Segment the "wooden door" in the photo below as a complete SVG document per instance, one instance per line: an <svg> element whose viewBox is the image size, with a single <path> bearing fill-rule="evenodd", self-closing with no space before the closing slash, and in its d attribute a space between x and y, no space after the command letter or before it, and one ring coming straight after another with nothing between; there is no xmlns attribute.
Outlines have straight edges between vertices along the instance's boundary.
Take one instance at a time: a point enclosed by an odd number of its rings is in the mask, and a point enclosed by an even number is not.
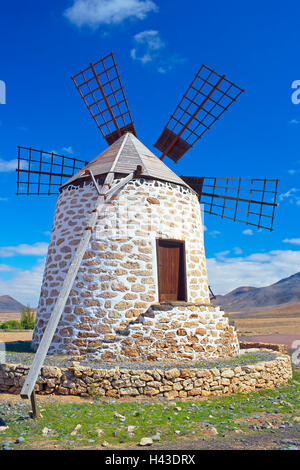
<svg viewBox="0 0 300 470"><path fill-rule="evenodd" d="M173 240L157 240L158 275L159 297L159 301L171 301L186 300L185 262L184 261L184 242Z"/></svg>

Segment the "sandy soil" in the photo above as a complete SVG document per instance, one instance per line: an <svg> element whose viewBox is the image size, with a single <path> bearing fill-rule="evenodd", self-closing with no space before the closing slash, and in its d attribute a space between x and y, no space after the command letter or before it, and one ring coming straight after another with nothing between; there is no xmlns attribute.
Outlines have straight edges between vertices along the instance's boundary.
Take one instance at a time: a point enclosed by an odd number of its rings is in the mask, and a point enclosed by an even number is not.
<svg viewBox="0 0 300 470"><path fill-rule="evenodd" d="M234 324L239 334L256 335L263 335L278 334L285 335L300 334L300 318L289 318L288 316L284 316L281 318L262 318L234 319Z"/></svg>
<svg viewBox="0 0 300 470"><path fill-rule="evenodd" d="M256 335L269 335L273 334L288 335L300 335L300 303L293 304L287 304L271 308L258 310L252 312L229 313L230 319L234 321L235 326L239 334Z"/></svg>
<svg viewBox="0 0 300 470"><path fill-rule="evenodd" d="M1 330L0 331L0 341L3 342L7 342L26 341L31 341L33 331L31 330L24 331L8 332Z"/></svg>

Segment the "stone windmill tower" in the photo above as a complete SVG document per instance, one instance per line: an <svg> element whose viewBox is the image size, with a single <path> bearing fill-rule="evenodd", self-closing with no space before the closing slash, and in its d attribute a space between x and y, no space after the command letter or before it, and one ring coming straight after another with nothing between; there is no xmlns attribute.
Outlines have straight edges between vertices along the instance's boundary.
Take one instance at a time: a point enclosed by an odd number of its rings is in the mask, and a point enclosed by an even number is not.
<svg viewBox="0 0 300 470"><path fill-rule="evenodd" d="M276 202L277 180L187 176L178 177L162 160L166 155L176 163L229 107L243 91L224 77L202 65L154 146L163 153L160 158L156 156L138 140L113 55L110 54L73 77L74 83L108 145L107 149L90 162L19 146L18 183L18 194L54 194L59 190L33 338L33 347L41 349L40 356L45 356L47 352L74 354L92 353L103 359L115 360L192 360L208 357L222 357L238 353L238 343L235 331L222 311L210 303L206 267L200 206L206 212L271 230Z"/></svg>

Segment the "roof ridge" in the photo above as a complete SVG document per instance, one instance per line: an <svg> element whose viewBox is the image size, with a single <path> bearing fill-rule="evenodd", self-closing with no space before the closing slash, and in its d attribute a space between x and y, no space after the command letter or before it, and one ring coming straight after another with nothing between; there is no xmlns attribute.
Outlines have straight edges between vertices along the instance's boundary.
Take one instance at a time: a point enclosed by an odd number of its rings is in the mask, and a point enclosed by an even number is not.
<svg viewBox="0 0 300 470"><path fill-rule="evenodd" d="M124 147L128 139L129 133L127 133L126 132L125 137L122 142L117 154L114 160L113 161L110 171L111 172L113 172L114 168L115 168L118 161L120 157Z"/></svg>
<svg viewBox="0 0 300 470"><path fill-rule="evenodd" d="M134 148L135 148L142 167L142 172L143 170L147 172L148 175L149 172L143 161L143 160L136 145L136 144L135 140L139 141L138 140L136 137L135 139L131 139L132 144L133 142ZM130 136L135 137L133 134L130 134Z"/></svg>

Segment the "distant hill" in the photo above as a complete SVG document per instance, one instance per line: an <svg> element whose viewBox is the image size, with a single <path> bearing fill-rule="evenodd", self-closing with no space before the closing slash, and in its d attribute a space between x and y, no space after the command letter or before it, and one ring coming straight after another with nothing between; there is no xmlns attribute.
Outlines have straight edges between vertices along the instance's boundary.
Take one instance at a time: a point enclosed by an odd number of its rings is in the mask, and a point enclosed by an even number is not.
<svg viewBox="0 0 300 470"><path fill-rule="evenodd" d="M288 277L268 286L259 288L251 287L241 287L237 288L225 295L218 295L212 302L213 304L221 306L226 312L238 312L246 310L250 311L259 308L264 308L276 306L284 304L300 302L300 272Z"/></svg>
<svg viewBox="0 0 300 470"><path fill-rule="evenodd" d="M0 312L21 312L24 307L25 306L10 296L8 295L2 295L4 296L0 296Z"/></svg>

